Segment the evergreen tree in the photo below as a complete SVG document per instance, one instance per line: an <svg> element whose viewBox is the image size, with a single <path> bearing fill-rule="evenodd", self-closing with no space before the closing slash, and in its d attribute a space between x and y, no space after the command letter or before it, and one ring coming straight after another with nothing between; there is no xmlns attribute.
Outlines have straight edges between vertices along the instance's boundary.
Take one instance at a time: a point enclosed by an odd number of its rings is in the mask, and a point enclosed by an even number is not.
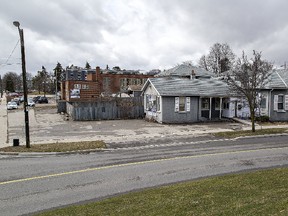
<svg viewBox="0 0 288 216"><path fill-rule="evenodd" d="M87 62L86 61L85 69L91 69L91 67L89 63Z"/></svg>

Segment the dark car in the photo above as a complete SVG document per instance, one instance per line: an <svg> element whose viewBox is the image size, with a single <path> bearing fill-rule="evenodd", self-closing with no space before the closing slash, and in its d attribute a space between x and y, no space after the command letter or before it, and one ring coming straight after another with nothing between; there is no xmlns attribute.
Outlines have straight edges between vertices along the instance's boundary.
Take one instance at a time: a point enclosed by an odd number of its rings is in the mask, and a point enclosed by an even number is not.
<svg viewBox="0 0 288 216"><path fill-rule="evenodd" d="M33 97L33 100L36 104L41 96L35 96L37 97Z"/></svg>
<svg viewBox="0 0 288 216"><path fill-rule="evenodd" d="M48 103L48 101L47 97L43 96L42 96L35 102L40 103Z"/></svg>

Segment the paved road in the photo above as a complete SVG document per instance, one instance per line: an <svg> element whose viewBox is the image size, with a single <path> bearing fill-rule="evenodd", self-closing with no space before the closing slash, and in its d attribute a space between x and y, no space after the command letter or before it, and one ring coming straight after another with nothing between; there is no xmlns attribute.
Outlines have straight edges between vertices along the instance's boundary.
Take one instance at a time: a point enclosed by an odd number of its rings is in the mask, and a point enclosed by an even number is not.
<svg viewBox="0 0 288 216"><path fill-rule="evenodd" d="M142 148L132 147L84 155L41 156L19 157L1 157L0 162L0 207L2 215L21 215L52 208L101 198L144 188L216 175L271 167L288 166L288 149L287 136L279 136L275 137L228 140L218 140L194 142L170 143L159 145L146 146Z"/></svg>

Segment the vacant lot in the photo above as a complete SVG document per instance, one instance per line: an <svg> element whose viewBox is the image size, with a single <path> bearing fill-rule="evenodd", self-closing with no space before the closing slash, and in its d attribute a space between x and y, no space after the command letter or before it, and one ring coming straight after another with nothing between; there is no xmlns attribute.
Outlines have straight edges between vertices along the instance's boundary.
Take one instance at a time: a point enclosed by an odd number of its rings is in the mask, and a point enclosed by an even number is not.
<svg viewBox="0 0 288 216"><path fill-rule="evenodd" d="M30 129L30 134L31 144L51 143L60 142L72 142L80 140L84 141L99 140L109 143L113 142L120 143L131 141L146 141L150 139L159 138L191 137L196 136L206 135L211 132L226 131L230 131L232 127L229 122L217 123L205 123L186 125L166 125L145 121L141 119L131 120L92 121L70 121L65 120L63 115L57 113L55 105L47 104L49 105L36 104L36 107L29 109ZM20 145L25 143L24 115L23 110L19 109L19 110L8 111L9 133L9 142L12 144L13 139L20 139ZM236 126L234 122L233 127Z"/></svg>

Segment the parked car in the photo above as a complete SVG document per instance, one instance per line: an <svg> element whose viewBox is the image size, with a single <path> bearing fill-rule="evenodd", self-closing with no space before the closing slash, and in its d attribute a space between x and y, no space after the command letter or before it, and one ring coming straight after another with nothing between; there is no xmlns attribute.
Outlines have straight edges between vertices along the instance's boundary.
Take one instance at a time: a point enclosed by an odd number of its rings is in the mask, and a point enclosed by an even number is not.
<svg viewBox="0 0 288 216"><path fill-rule="evenodd" d="M27 102L28 106L33 107L35 106L35 103L32 98L28 98L28 102L27 100L28 104Z"/></svg>
<svg viewBox="0 0 288 216"><path fill-rule="evenodd" d="M37 97L33 97L33 101L36 103L37 103L40 97L41 96L35 96Z"/></svg>
<svg viewBox="0 0 288 216"><path fill-rule="evenodd" d="M21 96L20 99L20 103L24 102L24 96Z"/></svg>
<svg viewBox="0 0 288 216"><path fill-rule="evenodd" d="M37 101L37 103L48 103L48 98L44 96L41 96Z"/></svg>
<svg viewBox="0 0 288 216"><path fill-rule="evenodd" d="M20 98L15 98L11 100L15 102L16 102L19 107L20 103Z"/></svg>
<svg viewBox="0 0 288 216"><path fill-rule="evenodd" d="M17 103L15 101L11 101L7 103L7 110L17 109L18 107Z"/></svg>

